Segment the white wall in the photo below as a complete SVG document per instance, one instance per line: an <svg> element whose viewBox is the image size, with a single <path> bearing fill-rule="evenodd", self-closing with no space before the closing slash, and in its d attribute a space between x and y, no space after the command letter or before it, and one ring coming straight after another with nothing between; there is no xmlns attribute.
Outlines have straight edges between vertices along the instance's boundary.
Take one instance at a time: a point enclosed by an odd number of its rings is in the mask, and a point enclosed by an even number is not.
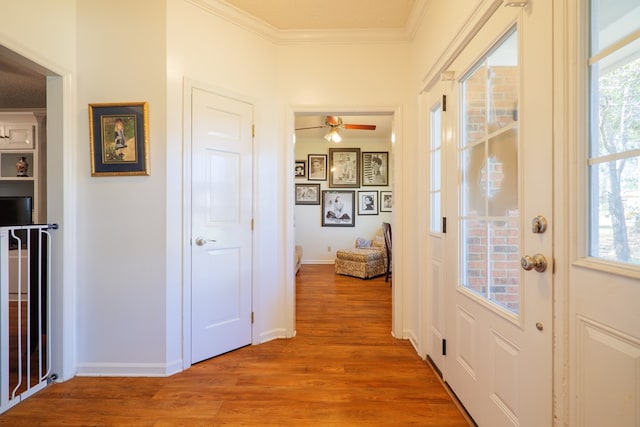
<svg viewBox="0 0 640 427"><path fill-rule="evenodd" d="M81 143L78 148L77 263L78 287L78 373L83 374L138 374L159 375L176 371L179 363L166 357L165 309L167 281L165 263L166 225L166 79L165 8L164 1L144 0L133 2L122 0L77 2L78 67L77 122ZM90 177L88 117L88 103L142 102L149 102L150 176Z"/></svg>
<svg viewBox="0 0 640 427"><path fill-rule="evenodd" d="M380 198L379 191L391 191L393 183L389 182L390 186L367 186L356 188L341 188L337 190L355 191L355 227L321 227L322 205L296 205L294 211L295 233L295 243L303 248L302 264L334 264L336 250L353 248L355 239L360 236L371 240L381 228L382 222L392 223L392 212L381 212L377 215L357 215L358 191L377 191ZM307 162L309 154L329 154L329 144L325 141L297 139L295 146L295 159ZM345 139L340 144L340 148L359 148L361 152L378 151L392 153L391 141L367 140L360 139L350 141ZM295 184L320 184L320 190L331 190L328 185L330 181L308 181L307 179L295 178ZM390 181L393 176L393 170L389 169Z"/></svg>

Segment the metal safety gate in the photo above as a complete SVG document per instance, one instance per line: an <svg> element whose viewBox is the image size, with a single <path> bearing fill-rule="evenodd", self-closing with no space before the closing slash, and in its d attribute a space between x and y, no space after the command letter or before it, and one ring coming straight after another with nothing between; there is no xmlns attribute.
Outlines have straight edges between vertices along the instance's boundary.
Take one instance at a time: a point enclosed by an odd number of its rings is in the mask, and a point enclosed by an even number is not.
<svg viewBox="0 0 640 427"><path fill-rule="evenodd" d="M45 387L49 383L51 372L51 347L50 343L51 317L50 291L51 287L51 235L49 230L57 229L57 225L41 225L0 227L0 413L3 413L24 399Z"/></svg>

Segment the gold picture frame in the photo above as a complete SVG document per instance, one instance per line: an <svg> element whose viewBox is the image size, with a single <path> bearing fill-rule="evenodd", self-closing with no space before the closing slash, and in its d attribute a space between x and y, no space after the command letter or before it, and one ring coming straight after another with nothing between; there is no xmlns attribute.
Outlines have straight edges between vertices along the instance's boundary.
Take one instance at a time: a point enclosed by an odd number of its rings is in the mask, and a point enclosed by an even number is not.
<svg viewBox="0 0 640 427"><path fill-rule="evenodd" d="M91 165L91 176L124 176L149 175L149 161L148 102L130 102L128 103L109 103L89 104L89 118Z"/></svg>

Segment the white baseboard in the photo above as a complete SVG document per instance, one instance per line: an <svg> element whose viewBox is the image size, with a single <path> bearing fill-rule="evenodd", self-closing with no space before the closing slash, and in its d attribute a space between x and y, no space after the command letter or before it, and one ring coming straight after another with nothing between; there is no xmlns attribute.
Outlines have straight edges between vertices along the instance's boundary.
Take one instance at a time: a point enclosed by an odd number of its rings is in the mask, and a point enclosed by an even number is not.
<svg viewBox="0 0 640 427"><path fill-rule="evenodd" d="M182 371L182 360L178 360L167 364L157 363L86 363L78 364L76 376L82 376L94 377L105 376L128 377L167 377Z"/></svg>
<svg viewBox="0 0 640 427"><path fill-rule="evenodd" d="M286 334L286 329L282 328L278 328L260 333L259 338L259 342L256 344L261 344L277 339L286 339L288 338Z"/></svg>
<svg viewBox="0 0 640 427"><path fill-rule="evenodd" d="M326 260L328 259L324 259L322 260L303 260L302 259L301 264L335 264L335 260L334 259Z"/></svg>

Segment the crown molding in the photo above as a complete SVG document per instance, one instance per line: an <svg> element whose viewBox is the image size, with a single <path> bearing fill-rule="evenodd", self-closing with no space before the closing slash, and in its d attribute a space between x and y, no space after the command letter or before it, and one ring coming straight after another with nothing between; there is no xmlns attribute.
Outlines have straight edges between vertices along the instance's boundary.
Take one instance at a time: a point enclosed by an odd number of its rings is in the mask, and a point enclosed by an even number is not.
<svg viewBox="0 0 640 427"><path fill-rule="evenodd" d="M415 0L415 4L404 28L396 29L364 29L342 30L333 29L321 30L281 30L253 16L234 6L219 0L184 0L206 11L231 23L256 34L276 44L288 44L331 43L335 44L346 43L352 44L381 43L404 43L412 40L423 18L428 5L432 0Z"/></svg>

